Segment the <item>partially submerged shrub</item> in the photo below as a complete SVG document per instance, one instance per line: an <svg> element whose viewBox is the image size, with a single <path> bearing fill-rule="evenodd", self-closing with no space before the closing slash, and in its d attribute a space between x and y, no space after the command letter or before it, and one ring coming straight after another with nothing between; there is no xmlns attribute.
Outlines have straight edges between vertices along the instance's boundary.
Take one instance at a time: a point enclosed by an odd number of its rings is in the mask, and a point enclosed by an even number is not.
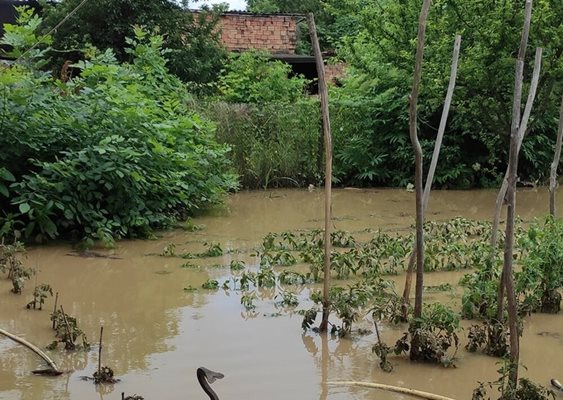
<svg viewBox="0 0 563 400"><path fill-rule="evenodd" d="M224 193L237 185L226 158L228 148L215 142L213 125L196 115L187 105L191 97L186 90L185 85L167 71L162 49L163 37L156 35L150 36L140 28L135 28L135 38L128 41L132 63L119 64L111 51L99 52L93 48L87 51L87 60L74 65L81 74L64 84L43 73L17 64L0 73L0 117L3 126L0 145L4 149L0 155L0 207L6 212L0 219L0 236L15 231L27 239L48 239L62 236L79 240L84 238L89 245L96 239L110 244L115 238L149 236L152 229L167 226L221 200Z"/></svg>
<svg viewBox="0 0 563 400"><path fill-rule="evenodd" d="M560 311L562 297L559 291L563 286L563 221L549 217L541 223L537 222L530 227L527 234L520 242L525 251L522 261L522 271L516 274L516 287L523 311L533 312L556 313Z"/></svg>

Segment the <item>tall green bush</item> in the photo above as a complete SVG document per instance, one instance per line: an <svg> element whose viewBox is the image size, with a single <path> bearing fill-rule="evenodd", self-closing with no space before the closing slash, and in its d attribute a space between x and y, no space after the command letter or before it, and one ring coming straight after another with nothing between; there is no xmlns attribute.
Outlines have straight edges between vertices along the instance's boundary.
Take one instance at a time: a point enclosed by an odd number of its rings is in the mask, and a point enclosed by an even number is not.
<svg viewBox="0 0 563 400"><path fill-rule="evenodd" d="M300 76L291 76L291 67L283 62L273 60L264 52L250 51L236 55L232 55L218 81L219 96L206 103L203 108L208 117L217 123L217 137L220 142L228 144L232 148L231 159L240 177L242 186L249 188L264 188L274 186L300 186L317 183L320 179L319 165L320 115L318 100L304 94L308 81Z"/></svg>
<svg viewBox="0 0 563 400"><path fill-rule="evenodd" d="M220 200L225 191L235 186L234 176L230 173L226 155L228 148L215 142L213 126L189 109L190 96L181 82L167 71L162 36L150 35L136 27L135 38L128 41L132 63L119 64L111 50L99 53L95 48L88 51L89 60L76 64L81 74L65 84L46 74L16 64L0 73L0 146L3 150L0 154L1 185L0 190L0 234L20 233L27 238L73 237L79 239L111 241L116 238L148 235L152 229L162 227Z"/></svg>
<svg viewBox="0 0 563 400"><path fill-rule="evenodd" d="M516 274L516 287L519 294L521 306L525 311L539 311L549 313L556 313L560 311L562 296L560 292L563 288L563 220L547 217L545 221L536 223L531 226L526 235L519 241L524 250L523 264L522 271Z"/></svg>
<svg viewBox="0 0 563 400"><path fill-rule="evenodd" d="M230 156L240 178L241 186L248 188L286 187L298 187L317 183L321 180L320 161L320 112L317 100L304 98L296 103L237 104L222 102L214 102L208 105L205 111L208 117L217 123L217 139L222 143L228 144L232 149Z"/></svg>
<svg viewBox="0 0 563 400"><path fill-rule="evenodd" d="M280 61L272 60L267 53L259 51L250 51L239 54L233 54L219 78L218 85L220 93L226 101L234 103L288 103L297 101L303 97L307 80L300 76L290 76L291 66Z"/></svg>

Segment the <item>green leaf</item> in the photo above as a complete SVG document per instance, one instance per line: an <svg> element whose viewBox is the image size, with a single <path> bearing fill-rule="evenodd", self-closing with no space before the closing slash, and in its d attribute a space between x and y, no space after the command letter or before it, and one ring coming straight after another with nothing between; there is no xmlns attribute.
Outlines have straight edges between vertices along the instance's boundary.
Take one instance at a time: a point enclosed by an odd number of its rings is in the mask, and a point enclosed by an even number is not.
<svg viewBox="0 0 563 400"><path fill-rule="evenodd" d="M4 184L0 183L0 194L4 195L5 197L9 197L9 192L7 188Z"/></svg>
<svg viewBox="0 0 563 400"><path fill-rule="evenodd" d="M27 203L21 203L19 206L19 211L23 214L25 214L29 212L31 208L29 204Z"/></svg>
<svg viewBox="0 0 563 400"><path fill-rule="evenodd" d="M14 176L11 172L4 168L1 168L0 171L0 178L1 178L6 181L14 182L16 180Z"/></svg>

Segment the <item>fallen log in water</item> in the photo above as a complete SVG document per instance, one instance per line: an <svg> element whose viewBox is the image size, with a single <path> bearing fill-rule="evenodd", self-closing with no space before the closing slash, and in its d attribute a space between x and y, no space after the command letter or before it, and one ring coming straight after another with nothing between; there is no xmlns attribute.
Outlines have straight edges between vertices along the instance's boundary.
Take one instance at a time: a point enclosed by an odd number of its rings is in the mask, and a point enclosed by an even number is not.
<svg viewBox="0 0 563 400"><path fill-rule="evenodd" d="M23 345L34 352L44 360L50 367L50 369L35 370L31 372L35 374L48 375L59 375L63 373L58 369L54 361L49 358L43 351L36 346L26 340L8 332L0 328L0 334L5 336L13 340L18 343Z"/></svg>
<svg viewBox="0 0 563 400"><path fill-rule="evenodd" d="M327 382L327 384L332 385L356 386L372 388L405 394L429 400L454 400L454 399L434 394L406 388L381 384L367 382L345 381L336 381L334 382Z"/></svg>

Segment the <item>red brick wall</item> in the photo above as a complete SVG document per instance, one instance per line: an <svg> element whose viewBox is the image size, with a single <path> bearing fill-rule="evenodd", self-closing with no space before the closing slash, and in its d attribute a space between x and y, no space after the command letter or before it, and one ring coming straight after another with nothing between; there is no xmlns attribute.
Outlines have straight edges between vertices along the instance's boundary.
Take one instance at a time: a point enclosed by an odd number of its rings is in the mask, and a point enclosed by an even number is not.
<svg viewBox="0 0 563 400"><path fill-rule="evenodd" d="M325 78L328 84L335 84L339 79L344 77L346 74L345 67L347 66L343 63L331 64L325 64Z"/></svg>
<svg viewBox="0 0 563 400"><path fill-rule="evenodd" d="M260 15L228 13L221 16L220 26L222 44L230 51L243 51L251 49L256 49L265 50L274 54L294 54L297 40L297 17L293 16L279 15Z"/></svg>

